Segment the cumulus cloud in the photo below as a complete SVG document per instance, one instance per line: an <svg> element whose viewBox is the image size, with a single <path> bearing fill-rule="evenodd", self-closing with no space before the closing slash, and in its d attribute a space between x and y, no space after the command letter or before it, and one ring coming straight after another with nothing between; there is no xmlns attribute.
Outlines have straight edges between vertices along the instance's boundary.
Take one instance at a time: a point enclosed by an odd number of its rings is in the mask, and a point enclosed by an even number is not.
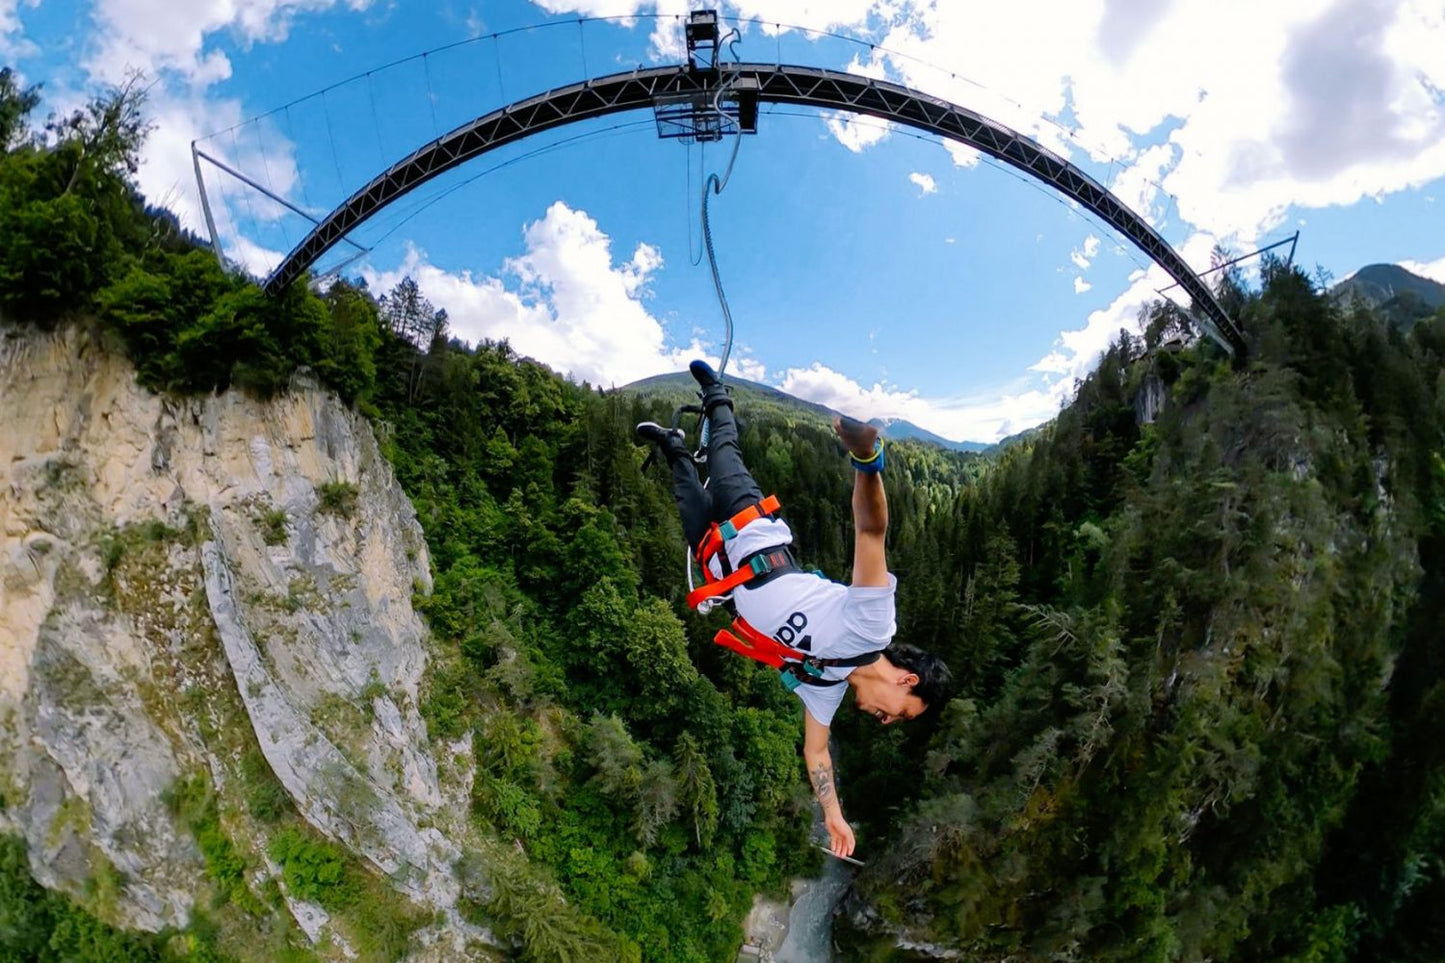
<svg viewBox="0 0 1445 963"><path fill-rule="evenodd" d="M36 45L23 37L23 25L20 20L19 9L22 4L22 0L0 0L0 58L15 60L25 57L32 56L38 52ZM23 6L32 8L38 6L39 0L23 0Z"/></svg>
<svg viewBox="0 0 1445 963"><path fill-rule="evenodd" d="M507 261L501 277L449 272L430 263L425 253L412 247L401 265L390 271L363 270L371 290L385 292L409 275L436 306L447 309L453 334L470 342L506 339L522 355L532 357L579 381L609 386L684 368L691 358L710 356L707 346L696 340L683 347L668 345L663 324L646 309L649 280L664 264L660 251L644 242L622 261L614 260L611 239L590 215L558 201L539 219L523 227L524 253ZM765 367L744 355L731 359L729 370L754 380L767 376Z"/></svg>
<svg viewBox="0 0 1445 963"><path fill-rule="evenodd" d="M1106 307L1091 312L1083 328L1062 331L1049 352L1028 369L1044 375L1054 384L1067 383L1083 379L1096 365L1103 353L1122 330L1134 335L1142 334L1140 315L1145 306L1160 299L1160 291L1173 284L1172 280L1158 265L1150 265L1147 269L1137 270L1130 275L1128 288ZM1192 263L1205 262L1216 240L1206 233L1190 237L1179 253Z"/></svg>
<svg viewBox="0 0 1445 963"><path fill-rule="evenodd" d="M925 173L917 172L911 172L908 180L920 188L921 195L936 193L937 189L936 183L933 177Z"/></svg>
<svg viewBox="0 0 1445 963"><path fill-rule="evenodd" d="M905 417L902 412L920 409L920 400L915 392L899 391L878 383L866 389L850 377L819 362L815 362L808 368L789 368L782 374L781 388L788 393L861 419L896 417Z"/></svg>
<svg viewBox="0 0 1445 963"><path fill-rule="evenodd" d="M927 0L842 4L838 10L807 3L779 5L752 0L739 4L738 14L804 18L878 40L872 58L851 68L877 77L881 70L905 84L968 107L1033 138L1067 157L1113 163L1112 185L1124 202L1157 226L1162 193L1177 197L1178 212L1193 226L1243 247L1278 224L1288 206L1323 207L1417 186L1445 173L1445 9L1435 0L1338 0L1330 4L1297 3L1259 4L1240 0L1205 5L1123 0L1090 4L1045 0L1024 7ZM885 138L864 136L849 122L832 116L828 129L851 149L860 152ZM955 164L972 165L978 154L948 143ZM552 0L557 8L579 5ZM1026 35L1028 43L1005 42ZM1068 116L1071 131L1057 121Z"/></svg>
<svg viewBox="0 0 1445 963"><path fill-rule="evenodd" d="M1118 199L1156 229L1162 227L1163 211L1161 178L1177 163L1179 156L1178 146L1170 141L1143 149L1135 157L1133 162L1117 169L1108 188Z"/></svg>
<svg viewBox="0 0 1445 963"><path fill-rule="evenodd" d="M891 130L887 123L872 118L841 112L830 112L825 115L827 129L845 148L854 153L859 153L887 139Z"/></svg>
<svg viewBox="0 0 1445 963"><path fill-rule="evenodd" d="M174 94L160 87L152 91L147 111L155 126L145 145L136 179L140 190L150 202L171 209L183 226L205 238L207 231L191 154L191 141L211 129L240 124L243 108L237 100L211 98L202 93ZM266 274L281 257L255 239L285 217L290 222L297 220L280 205L203 159L201 165L212 215L223 254L257 275ZM235 169L252 172L275 194L288 198L295 192L300 177L293 144L267 120L246 125L233 137L216 138L199 144L204 153Z"/></svg>
<svg viewBox="0 0 1445 963"><path fill-rule="evenodd" d="M191 141L213 131L239 125L246 113L240 100L211 96L211 85L230 76L231 64L225 53L210 44L223 32L245 45L285 41L296 17L341 5L353 11L367 8L372 0L192 0L182 5L165 0L96 0L91 15L96 31L86 42L82 65L92 81L114 84L136 69L152 80L146 112L155 126L142 149L137 184L150 201L173 210L185 227L202 234L206 231L190 149ZM254 273L264 273L280 259L277 253L247 235L288 216L282 207L213 166L202 163L212 212L224 253ZM261 120L199 145L203 151L257 179L275 194L289 199L300 181L293 143L270 120ZM4 5L15 0L0 0L0 28L4 23Z"/></svg>
<svg viewBox="0 0 1445 963"><path fill-rule="evenodd" d="M1429 262L1423 262L1412 260L1400 261L1400 266L1417 275L1445 284L1445 256Z"/></svg>
<svg viewBox="0 0 1445 963"><path fill-rule="evenodd" d="M804 368L791 368L783 372L779 386L790 394L859 418L903 419L953 441L993 442L1038 424L1055 415L1067 397L1072 385L1006 388L986 396L953 398L926 398L915 392L877 383L868 387L824 364L816 363Z"/></svg>
<svg viewBox="0 0 1445 963"><path fill-rule="evenodd" d="M1081 270L1087 270L1100 247L1100 239L1096 236L1089 234L1079 249L1071 250L1070 257L1071 261Z"/></svg>
<svg viewBox="0 0 1445 963"><path fill-rule="evenodd" d="M231 31L243 44L284 41L297 14L330 9L340 0L188 0L184 4L166 0L97 0L93 11L97 43L84 66L95 77L115 82L130 69L140 69L153 76L169 71L179 74L190 85L202 87L230 77L231 64L222 50L205 50L208 38L221 31ZM353 11L366 8L371 0L343 0Z"/></svg>
<svg viewBox="0 0 1445 963"><path fill-rule="evenodd" d="M1092 285L1080 276L1076 276L1073 281L1073 285L1075 293L1080 294L1084 293L1092 289Z"/></svg>
<svg viewBox="0 0 1445 963"><path fill-rule="evenodd" d="M254 277L263 277L268 274L280 263L284 256L284 252L267 248L240 235L226 249L226 255L229 260L237 264Z"/></svg>
<svg viewBox="0 0 1445 963"><path fill-rule="evenodd" d="M856 28L865 23L877 5L877 0L743 0L729 5L722 18L736 17L769 21L762 30L769 36L797 25L819 31L837 28ZM584 16L629 17L653 12L659 15L653 22L650 55L656 60L677 60L686 52L682 25L689 13L698 7L694 0L533 0L536 6L552 14L573 13Z"/></svg>
<svg viewBox="0 0 1445 963"><path fill-rule="evenodd" d="M735 376L743 379L761 383L766 381L768 374L768 370L762 362L751 356L730 357L727 373L730 377Z"/></svg>
<svg viewBox="0 0 1445 963"><path fill-rule="evenodd" d="M1244 40L1234 76L1214 76L1194 108L1183 111L1187 121L1169 136L1180 149L1179 158L1162 182L1178 200L1180 214L1192 224L1245 245L1281 222L1287 208L1342 205L1418 185L1445 173L1445 119L1440 91L1445 85L1445 59L1437 53L1445 44L1445 11L1436 2L1348 0L1304 12L1270 9L1268 24L1255 23Z"/></svg>
<svg viewBox="0 0 1445 963"><path fill-rule="evenodd" d="M983 155L977 150L965 144L950 140L944 140L944 146L956 167L967 168L977 167Z"/></svg>

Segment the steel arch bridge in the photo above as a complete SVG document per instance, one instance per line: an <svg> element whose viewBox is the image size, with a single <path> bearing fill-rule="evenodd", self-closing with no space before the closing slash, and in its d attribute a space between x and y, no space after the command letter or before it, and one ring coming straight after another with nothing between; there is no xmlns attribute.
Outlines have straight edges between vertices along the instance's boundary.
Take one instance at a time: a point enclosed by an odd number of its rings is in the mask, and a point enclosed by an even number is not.
<svg viewBox="0 0 1445 963"><path fill-rule="evenodd" d="M1231 354L1244 351L1244 336L1205 283L1152 227L1086 173L1027 137L966 108L890 82L826 69L782 64L736 63L705 71L686 65L641 69L591 79L524 99L483 115L426 144L382 172L319 222L263 282L266 292L275 294L297 279L327 251L376 212L422 184L488 152L532 135L576 122L627 111L654 107L658 103L706 97L722 88L756 89L758 102L826 108L867 115L961 142L1020 170L1062 193L1121 233L1170 274L1190 296L1206 332Z"/></svg>

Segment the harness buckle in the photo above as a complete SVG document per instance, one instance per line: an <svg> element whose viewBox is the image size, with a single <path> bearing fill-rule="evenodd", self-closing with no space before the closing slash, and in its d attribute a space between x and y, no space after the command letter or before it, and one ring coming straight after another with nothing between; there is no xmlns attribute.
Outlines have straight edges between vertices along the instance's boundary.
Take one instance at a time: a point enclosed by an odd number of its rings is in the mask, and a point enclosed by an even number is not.
<svg viewBox="0 0 1445 963"><path fill-rule="evenodd" d="M752 557L749 562L749 565L755 575L759 576L768 574L773 570L774 566L767 555L758 555Z"/></svg>
<svg viewBox="0 0 1445 963"><path fill-rule="evenodd" d="M737 528L731 520L718 523L718 529L721 539L725 541L730 540L736 537L738 533Z"/></svg>

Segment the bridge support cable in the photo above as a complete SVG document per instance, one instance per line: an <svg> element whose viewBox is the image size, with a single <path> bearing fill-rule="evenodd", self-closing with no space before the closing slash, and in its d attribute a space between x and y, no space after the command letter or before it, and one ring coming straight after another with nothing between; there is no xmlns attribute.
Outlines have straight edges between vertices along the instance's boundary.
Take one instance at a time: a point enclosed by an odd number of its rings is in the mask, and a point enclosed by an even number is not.
<svg viewBox="0 0 1445 963"><path fill-rule="evenodd" d="M212 249L218 259L222 259L218 236L202 174L201 161L205 161L315 225L320 225L320 221L308 212L217 158L198 148L197 141L192 141L193 160L200 192L203 213L210 236ZM371 250L344 236L340 240L356 248L360 255L368 254Z"/></svg>
<svg viewBox="0 0 1445 963"><path fill-rule="evenodd" d="M1286 259L1286 266L1292 266L1300 233L1298 229L1292 236L1221 263L1199 274L1201 278L1217 273L1244 261L1288 244L1290 249ZM1180 286L1176 283L1156 290L1161 296L1175 287Z"/></svg>
<svg viewBox="0 0 1445 963"><path fill-rule="evenodd" d="M715 72L696 71L685 65L640 69L584 81L533 96L485 114L424 145L372 179L326 217L288 255L265 282L266 291L276 293L304 273L322 255L380 209L414 188L483 154L526 137L569 124L624 111L639 110L715 92L722 85L756 94L757 103L791 104L868 115L963 143L1030 175L1079 204L1136 245L1171 276L1191 297L1200 326L1230 354L1245 349L1243 334L1198 275L1151 226L1089 175L1024 135L959 105L886 81L820 68L775 64L719 64Z"/></svg>

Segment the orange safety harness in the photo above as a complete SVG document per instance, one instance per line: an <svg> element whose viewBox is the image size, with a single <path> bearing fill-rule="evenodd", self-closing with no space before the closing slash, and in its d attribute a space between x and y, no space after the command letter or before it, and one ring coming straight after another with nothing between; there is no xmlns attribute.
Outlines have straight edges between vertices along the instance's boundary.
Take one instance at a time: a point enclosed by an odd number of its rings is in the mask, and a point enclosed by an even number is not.
<svg viewBox="0 0 1445 963"><path fill-rule="evenodd" d="M734 571L723 548L747 525L762 518L775 518L781 507L776 495L770 495L723 522L713 524L700 542L695 556L703 572L704 584L689 593L687 603L690 608L704 612L722 596L753 581L799 568L785 545L760 551L741 560ZM755 628L736 613L729 629L720 629L713 638L715 643L754 660L779 670L785 687L792 691L799 685L830 686L840 684L843 680L821 678L826 667L855 667L872 663L880 657L878 651L847 658L821 658L784 644ZM722 575L715 575L710 562L718 560Z"/></svg>
<svg viewBox="0 0 1445 963"><path fill-rule="evenodd" d="M695 609L705 600L719 597L753 579L794 564L786 549L757 553L746 560L734 571L723 547L747 525L762 518L774 518L780 510L780 503L776 495L770 495L757 503L742 510L724 522L712 524L700 542L696 554L696 558L703 572L704 584L690 592L686 600L689 607ZM715 558L724 573L720 578L713 573L711 563ZM778 557L780 553L786 555L785 560Z"/></svg>

